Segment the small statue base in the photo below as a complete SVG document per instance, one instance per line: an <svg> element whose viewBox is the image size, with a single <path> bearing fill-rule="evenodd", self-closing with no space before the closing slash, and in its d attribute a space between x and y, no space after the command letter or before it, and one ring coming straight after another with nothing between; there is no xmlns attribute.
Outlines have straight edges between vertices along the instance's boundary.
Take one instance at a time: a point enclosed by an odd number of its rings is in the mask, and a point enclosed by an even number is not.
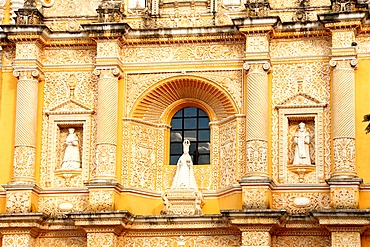
<svg viewBox="0 0 370 247"><path fill-rule="evenodd" d="M171 189L166 191L162 194L162 198L165 206L161 213L163 215L202 215L203 213L201 208L204 204L203 196L201 192L195 189Z"/></svg>

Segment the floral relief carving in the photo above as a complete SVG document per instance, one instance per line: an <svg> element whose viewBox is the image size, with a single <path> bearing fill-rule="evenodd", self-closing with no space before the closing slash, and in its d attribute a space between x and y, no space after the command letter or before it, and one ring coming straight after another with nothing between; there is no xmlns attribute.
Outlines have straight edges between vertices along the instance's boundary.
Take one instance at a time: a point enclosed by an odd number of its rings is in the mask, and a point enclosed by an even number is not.
<svg viewBox="0 0 370 247"><path fill-rule="evenodd" d="M58 17L69 16L67 17L76 16L97 16L97 15L96 8L97 10L99 3L100 5L100 1L96 0L91 1L87 0L82 0L77 2L73 1L72 1L55 0L53 5L48 8L43 8L43 15L46 17Z"/></svg>
<svg viewBox="0 0 370 247"><path fill-rule="evenodd" d="M35 239L29 234L16 234L12 235L4 235L2 239L2 246L11 247L23 247L34 246L35 244Z"/></svg>
<svg viewBox="0 0 370 247"><path fill-rule="evenodd" d="M56 246L75 247L85 247L87 246L87 242L85 237L76 237L52 238L46 237L44 238L38 238L37 240L36 247L51 246Z"/></svg>
<svg viewBox="0 0 370 247"><path fill-rule="evenodd" d="M348 187L349 188L343 187L345 188L338 187L340 188L331 188L331 199L330 197L331 202L330 204L332 208L339 209L353 209L358 207L358 194L359 192L357 187L352 187L354 188Z"/></svg>
<svg viewBox="0 0 370 247"><path fill-rule="evenodd" d="M44 51L45 55L43 60L43 64L48 65L55 65L82 64L91 64L95 63L96 51L91 49L65 48L61 49L45 49Z"/></svg>
<svg viewBox="0 0 370 247"><path fill-rule="evenodd" d="M102 233L96 232L98 233L88 233L87 236L87 246L99 246L116 247L117 245L117 238L115 234L113 233Z"/></svg>
<svg viewBox="0 0 370 247"><path fill-rule="evenodd" d="M13 170L14 177L27 177L31 178L34 176L33 171L34 173L35 159L35 149L34 147L24 146L16 146L14 150L14 172Z"/></svg>
<svg viewBox="0 0 370 247"><path fill-rule="evenodd" d="M159 246L179 246L178 244L184 243L188 246L205 247L215 246L222 247L236 246L240 246L241 241L240 236L236 235L219 235L205 236L199 235L201 236L184 236L176 237L172 236L162 237L129 237L125 236L119 242L119 247L136 247Z"/></svg>
<svg viewBox="0 0 370 247"><path fill-rule="evenodd" d="M353 30L336 30L332 31L332 44L333 48L344 48L351 47L352 42L355 41L355 34Z"/></svg>
<svg viewBox="0 0 370 247"><path fill-rule="evenodd" d="M31 192L9 192L7 193L6 204L6 209L7 213L26 213L31 211Z"/></svg>
<svg viewBox="0 0 370 247"><path fill-rule="evenodd" d="M71 211L74 212L84 211L87 209L88 203L88 196L84 196L80 195L76 196L71 195L67 195L62 197L60 196L54 197L56 196L45 196L39 197L38 204L38 210L39 212L43 212L49 215L59 215L65 213L61 211L60 212L59 205L62 203L70 203L74 206L73 207Z"/></svg>
<svg viewBox="0 0 370 247"><path fill-rule="evenodd" d="M361 237L359 232L333 232L332 235L332 247L361 247Z"/></svg>
<svg viewBox="0 0 370 247"><path fill-rule="evenodd" d="M97 78L90 72L79 72L75 73L69 72L46 72L45 75L44 100L44 109L49 110L54 108L65 102L73 96L74 99L85 106L91 108L89 109L94 109L96 105L97 95ZM73 91L71 86L73 82Z"/></svg>
<svg viewBox="0 0 370 247"><path fill-rule="evenodd" d="M100 57L107 57L118 56L120 52L120 48L115 40L111 41L104 41L106 40L97 42L97 56Z"/></svg>
<svg viewBox="0 0 370 247"><path fill-rule="evenodd" d="M247 36L246 41L246 52L268 52L269 48L269 44L268 37L265 35L254 35L252 36Z"/></svg>
<svg viewBox="0 0 370 247"><path fill-rule="evenodd" d="M356 171L355 162L355 140L351 138L337 138L333 140L334 144L334 165L335 163L334 170L336 172L354 172Z"/></svg>
<svg viewBox="0 0 370 247"><path fill-rule="evenodd" d="M176 15L178 16L173 16L173 18L167 19L158 19L160 20L149 19L142 21L133 21L129 23L130 27L134 28L135 29L141 29L146 28L151 29L164 28L185 27L190 27L188 26L197 27L212 26L214 25L214 21L213 19L205 18L200 18L196 16L191 16L190 14L188 18L186 15Z"/></svg>
<svg viewBox="0 0 370 247"><path fill-rule="evenodd" d="M141 188L145 188L155 190L156 167L158 162L157 159L156 147L158 147L157 136L158 138L158 131L153 127L138 124L133 126L132 133L132 153L131 162L132 160L131 172L130 185L136 187ZM159 145L163 145L162 143Z"/></svg>
<svg viewBox="0 0 370 247"><path fill-rule="evenodd" d="M284 209L288 212L294 214L303 214L307 213L311 210L316 209L329 209L330 207L329 202L330 204L330 195L323 193L274 193L272 196L272 208L277 209ZM294 202L296 198L307 198L308 204L306 205L298 205Z"/></svg>
<svg viewBox="0 0 370 247"><path fill-rule="evenodd" d="M329 56L331 53L330 46L331 48L330 39L301 39L296 41L288 40L272 40L270 44L270 52L272 59L277 58L290 57L294 57L301 56L299 57L312 56Z"/></svg>
<svg viewBox="0 0 370 247"><path fill-rule="evenodd" d="M242 191L243 189L243 209L266 209L268 206L267 196L267 192L265 187L254 187L252 188L243 186Z"/></svg>
<svg viewBox="0 0 370 247"><path fill-rule="evenodd" d="M249 232L242 232L242 245L245 246L270 246L271 244L271 240L270 233L268 232L253 232L247 231Z"/></svg>
<svg viewBox="0 0 370 247"><path fill-rule="evenodd" d="M16 46L16 58L19 59L35 59L39 58L40 51L36 43L26 42L18 42Z"/></svg>
<svg viewBox="0 0 370 247"><path fill-rule="evenodd" d="M220 125L220 168L219 173L220 171L220 188L227 187L232 185L236 182L237 178L236 169L237 165L236 142L236 129L237 125L236 120Z"/></svg>
<svg viewBox="0 0 370 247"><path fill-rule="evenodd" d="M247 172L262 172L267 174L267 142L265 141L253 140L247 142Z"/></svg>
<svg viewBox="0 0 370 247"><path fill-rule="evenodd" d="M120 57L122 62L126 63L151 62L149 63L157 62L180 61L212 60L235 59L242 59L244 56L244 50L245 46L243 43L217 44L178 44L155 46L150 45L144 46L124 46L120 51Z"/></svg>
<svg viewBox="0 0 370 247"><path fill-rule="evenodd" d="M95 211L108 211L113 209L113 205L114 203L113 199L113 194L114 192L110 190L90 190L88 210Z"/></svg>
<svg viewBox="0 0 370 247"><path fill-rule="evenodd" d="M330 236L303 236L299 235L301 236L274 236L272 239L272 246L275 247L295 247L299 246L312 247L331 247L331 241Z"/></svg>

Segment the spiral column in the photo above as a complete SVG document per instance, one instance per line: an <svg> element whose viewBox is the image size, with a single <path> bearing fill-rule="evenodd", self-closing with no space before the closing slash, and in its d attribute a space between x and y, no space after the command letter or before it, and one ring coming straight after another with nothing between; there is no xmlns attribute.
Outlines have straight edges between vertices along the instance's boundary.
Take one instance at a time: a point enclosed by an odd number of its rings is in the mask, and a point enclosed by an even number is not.
<svg viewBox="0 0 370 247"><path fill-rule="evenodd" d="M97 140L95 157L96 169L95 177L92 180L92 182L117 182L116 171L116 157L117 135L118 96L118 82L121 71L116 67L114 68L98 68L94 70L94 73L99 76L98 87L97 123Z"/></svg>
<svg viewBox="0 0 370 247"><path fill-rule="evenodd" d="M38 87L40 76L40 72L36 69L32 69L28 70L14 70L13 75L18 78L17 89L16 116L15 143L14 152L13 177L11 183L15 183L30 184L35 183L35 179L34 175L35 169L36 130L38 97Z"/></svg>

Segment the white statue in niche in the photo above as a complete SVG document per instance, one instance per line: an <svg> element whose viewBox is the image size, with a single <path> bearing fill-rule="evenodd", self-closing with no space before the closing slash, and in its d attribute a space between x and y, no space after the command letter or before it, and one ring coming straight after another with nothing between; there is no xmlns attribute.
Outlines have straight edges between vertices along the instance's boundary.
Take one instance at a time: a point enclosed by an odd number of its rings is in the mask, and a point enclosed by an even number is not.
<svg viewBox="0 0 370 247"><path fill-rule="evenodd" d="M69 128L68 131L68 135L64 143L66 146L62 163L61 168L64 169L79 169L80 167L81 162L80 157L78 143L78 137L75 132L75 128Z"/></svg>
<svg viewBox="0 0 370 247"><path fill-rule="evenodd" d="M311 165L310 152L309 154L310 135L308 131L306 130L305 123L302 122L298 124L299 128L295 134L294 137L295 148L294 155L293 165Z"/></svg>
<svg viewBox="0 0 370 247"><path fill-rule="evenodd" d="M193 167L193 163L190 155L189 154L190 141L186 139L183 143L183 154L179 159L177 163L177 168L175 176L172 184L171 189L198 189L197 186L194 174Z"/></svg>

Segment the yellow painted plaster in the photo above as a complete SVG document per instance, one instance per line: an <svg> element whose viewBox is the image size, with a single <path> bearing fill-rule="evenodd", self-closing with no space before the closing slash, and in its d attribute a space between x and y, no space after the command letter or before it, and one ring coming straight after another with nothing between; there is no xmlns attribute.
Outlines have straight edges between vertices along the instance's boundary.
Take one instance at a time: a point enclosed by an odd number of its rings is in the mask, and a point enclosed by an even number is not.
<svg viewBox="0 0 370 247"><path fill-rule="evenodd" d="M358 70L356 70L356 83L355 87L356 97L355 101L356 103L356 157L357 172L359 177L363 178L365 184L370 182L370 134L366 135L364 130L368 123L362 122L364 114L370 114L370 75L369 77L370 60L360 60L358 66Z"/></svg>
<svg viewBox="0 0 370 247"><path fill-rule="evenodd" d="M0 79L1 77L0 104L0 145L0 155L1 159L0 172L0 184L5 184L11 180L12 176L13 159L14 149L14 136L15 130L16 108L16 90L17 80L12 74L8 72L4 73L1 72Z"/></svg>

